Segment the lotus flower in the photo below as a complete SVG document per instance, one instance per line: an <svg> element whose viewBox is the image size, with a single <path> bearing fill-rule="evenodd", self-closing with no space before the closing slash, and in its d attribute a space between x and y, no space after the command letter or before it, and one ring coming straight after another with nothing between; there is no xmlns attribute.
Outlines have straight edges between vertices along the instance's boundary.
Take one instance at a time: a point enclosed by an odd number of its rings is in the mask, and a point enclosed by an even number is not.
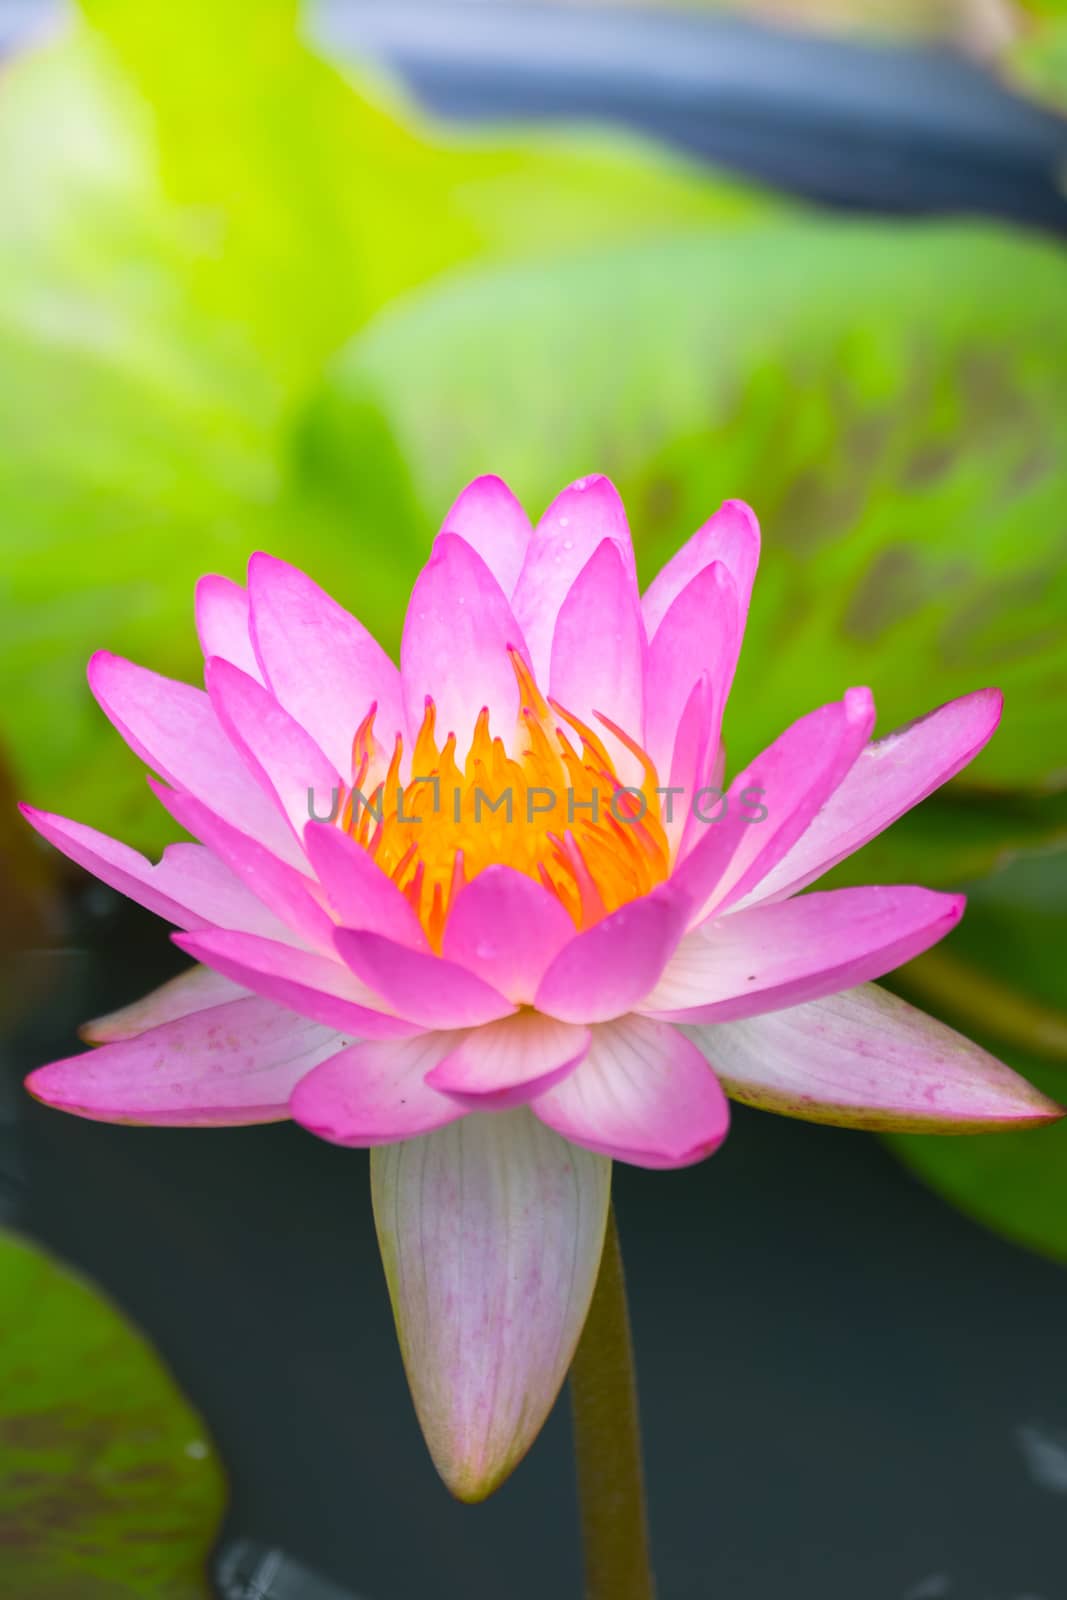
<svg viewBox="0 0 1067 1600"><path fill-rule="evenodd" d="M800 1117L867 1128L949 1131L1029 1126L1058 1117L1060 1109L974 1045L870 983L939 940L961 917L963 897L903 886L800 892L959 771L987 742L1000 718L1000 693L981 689L874 743L873 698L861 687L799 719L722 791L722 718L740 648L758 553L758 523L745 505L727 501L640 594L620 497L602 476L577 481L558 497L535 529L502 481L476 480L455 503L411 594L398 669L360 623L290 564L255 554L246 589L213 575L196 592L207 692L101 652L88 677L101 708L149 769L159 802L199 843L173 843L157 864L87 826L25 807L30 823L78 864L178 927L175 942L199 964L142 1001L83 1030L98 1049L38 1069L28 1083L39 1100L89 1118L156 1125L240 1125L290 1117L330 1142L371 1148L372 1193L382 1253L415 1406L438 1470L460 1498L481 1499L507 1475L534 1439L567 1372L591 1298L604 1236L612 1160L672 1169L710 1156L728 1133L728 1097Z"/></svg>

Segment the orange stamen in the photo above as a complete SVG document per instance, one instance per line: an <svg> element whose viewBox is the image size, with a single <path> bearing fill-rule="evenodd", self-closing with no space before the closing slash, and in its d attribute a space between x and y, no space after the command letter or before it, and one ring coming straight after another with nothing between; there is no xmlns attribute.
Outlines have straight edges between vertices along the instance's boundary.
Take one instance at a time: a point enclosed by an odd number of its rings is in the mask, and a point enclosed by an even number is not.
<svg viewBox="0 0 1067 1600"><path fill-rule="evenodd" d="M455 733L438 743L435 705L429 697L412 752L411 777L401 781L402 740L397 736L386 774L372 796L361 795L360 782L372 768L382 772L372 710L358 728L353 744L354 789L342 809L340 821L396 883L418 915L432 948L440 950L450 906L464 885L489 865L504 864L529 876L556 895L578 927L585 927L666 879L669 871L669 845L661 822L656 769L643 748L605 716L598 719L633 757L641 770L641 784L624 785L605 742L574 714L542 695L521 655L509 652L520 695L517 757L509 755L501 738L492 736L488 709L480 709L463 765L457 761ZM580 755L560 724L565 723L581 739Z"/></svg>

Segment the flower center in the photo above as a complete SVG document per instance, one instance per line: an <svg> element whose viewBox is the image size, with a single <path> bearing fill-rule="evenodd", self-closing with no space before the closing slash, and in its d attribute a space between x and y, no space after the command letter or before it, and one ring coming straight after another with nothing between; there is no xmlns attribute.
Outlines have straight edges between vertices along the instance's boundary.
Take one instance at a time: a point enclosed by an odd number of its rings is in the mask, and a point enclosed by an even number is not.
<svg viewBox="0 0 1067 1600"><path fill-rule="evenodd" d="M406 895L434 948L439 951L451 901L462 886L489 865L505 864L530 876L555 894L580 929L662 882L669 873L669 847L661 822L656 768L641 747L607 719L600 719L642 767L641 785L623 785L603 739L563 707L542 697L523 659L512 650L511 661L520 690L521 754L509 757L501 738L491 735L487 708L480 712L463 766L456 761L454 733L438 744L433 700L429 698L412 754L410 779L401 780L402 740L397 736L386 776L369 795L363 789L374 758L373 710L357 732L353 749L354 785L339 813L339 821Z"/></svg>

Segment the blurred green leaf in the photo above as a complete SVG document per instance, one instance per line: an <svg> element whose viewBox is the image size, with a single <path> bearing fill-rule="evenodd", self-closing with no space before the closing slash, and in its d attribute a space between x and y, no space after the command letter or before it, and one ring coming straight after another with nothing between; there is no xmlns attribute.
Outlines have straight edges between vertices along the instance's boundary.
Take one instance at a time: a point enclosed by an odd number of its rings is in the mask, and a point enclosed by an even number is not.
<svg viewBox="0 0 1067 1600"><path fill-rule="evenodd" d="M910 998L928 1003L1067 1106L1067 991L1064 984L1064 957L1067 950L1067 848L1022 858L970 889L967 913L949 940L930 955L949 959L948 982L940 982L912 987L909 967L894 975L894 985ZM1067 1119L1037 1132L954 1138L891 1136L888 1143L929 1184L964 1211L1007 1237L1067 1261Z"/></svg>
<svg viewBox="0 0 1067 1600"><path fill-rule="evenodd" d="M0 1233L0 1366L3 1413L0 1417L0 1535L4 1592L21 1600L206 1600L211 1591L204 1569L225 1503L223 1477L203 1426L146 1343L95 1290L26 1241Z"/></svg>
<svg viewBox="0 0 1067 1600"><path fill-rule="evenodd" d="M870 883L913 882L935 887L957 887L1001 868L1019 856L1044 851L1067 840L1067 792L1033 795L1022 792L994 793L967 787L965 780L948 785L935 798L908 813L883 834L832 870L820 883L820 888Z"/></svg>
<svg viewBox="0 0 1067 1600"><path fill-rule="evenodd" d="M1067 952L1067 841L1062 826L1043 839L1037 826L1029 839L977 868L990 876L964 885L968 896L967 914L946 940L892 975L888 982L907 996L978 1038L982 1037L1011 1061L1047 1060L1063 1066L1060 1093L1067 1102L1067 987L1064 983L1064 957ZM967 809L965 805L922 809L952 819ZM906 834L900 857L906 856L914 836ZM1058 795L1056 808L1062 812L1063 797ZM923 869L914 876L926 883Z"/></svg>
<svg viewBox="0 0 1067 1600"><path fill-rule="evenodd" d="M958 1209L1000 1235L1037 1252L1067 1263L1067 1120L1027 1132L951 1137L890 1135L888 1142L917 1176ZM1065 1072L1014 1050L1009 1063L1056 1100L1067 1104Z"/></svg>
<svg viewBox="0 0 1067 1600"><path fill-rule="evenodd" d="M725 496L743 496L755 505L765 528L765 555L725 734L732 769L776 735L787 721L856 682L874 687L884 731L961 692L998 682L1008 695L1004 725L968 780L1000 788L1063 787L1067 682L1067 390L1065 386L1067 257L1057 246L984 226L790 219L734 232L634 247L561 265L550 275L515 268L468 275L380 314L338 366L330 402L322 406L323 459L338 458L347 439L346 481L372 470L345 418L344 397L363 408L376 399L408 463L428 518L477 470L500 470L537 509L567 479L599 468L615 477L627 502L646 579Z"/></svg>
<svg viewBox="0 0 1067 1600"><path fill-rule="evenodd" d="M985 879L968 885L968 912L952 935L952 953L979 969L986 968L1003 982L1025 987L1045 1004L1063 1008L1067 1002L1067 986L1064 982L1065 935L1067 931L1067 843L1057 847L1026 853Z"/></svg>
<svg viewBox="0 0 1067 1600"><path fill-rule="evenodd" d="M24 795L149 844L164 830L134 762L122 754L83 686L85 658L102 645L184 677L198 671L191 612L193 580L206 569L238 576L257 545L301 562L384 633L397 628L408 583L433 528L407 492L407 469L375 407L350 418L374 471L360 475L344 508L319 494L317 445L301 435L301 414L327 360L384 301L467 259L527 259L544 263L594 243L744 224L768 203L637 143L603 136L443 140L347 80L299 42L296 7L285 0L85 0L86 19L41 52L7 65L0 88L0 431L0 728Z"/></svg>
<svg viewBox="0 0 1067 1600"><path fill-rule="evenodd" d="M748 217L766 204L738 186L713 185L682 161L621 138L527 140L431 135L412 109L378 86L356 85L300 42L298 0L138 0L82 0L82 8L111 66L108 101L129 103L128 140L137 107L151 122L137 130L154 163L188 296L202 309L252 333L257 356L279 374L307 378L331 349L378 305L457 262L486 254L550 259L574 244L655 234L666 229Z"/></svg>
<svg viewBox="0 0 1067 1600"><path fill-rule="evenodd" d="M1062 111L1067 110L1067 4L1062 0L1023 0L1019 8L1021 25L1008 42L1002 57L1004 67L1016 87Z"/></svg>

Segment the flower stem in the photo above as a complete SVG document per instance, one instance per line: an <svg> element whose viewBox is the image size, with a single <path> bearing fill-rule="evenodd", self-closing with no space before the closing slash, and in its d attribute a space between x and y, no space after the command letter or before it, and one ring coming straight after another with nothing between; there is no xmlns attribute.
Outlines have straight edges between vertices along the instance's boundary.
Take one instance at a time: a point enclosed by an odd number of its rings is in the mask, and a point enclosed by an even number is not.
<svg viewBox="0 0 1067 1600"><path fill-rule="evenodd" d="M655 1590L651 1566L644 1491L636 1379L621 1253L613 1206L610 1208L599 1276L587 1320L570 1372L574 1440L584 1558L586 1600L654 1600Z"/></svg>

